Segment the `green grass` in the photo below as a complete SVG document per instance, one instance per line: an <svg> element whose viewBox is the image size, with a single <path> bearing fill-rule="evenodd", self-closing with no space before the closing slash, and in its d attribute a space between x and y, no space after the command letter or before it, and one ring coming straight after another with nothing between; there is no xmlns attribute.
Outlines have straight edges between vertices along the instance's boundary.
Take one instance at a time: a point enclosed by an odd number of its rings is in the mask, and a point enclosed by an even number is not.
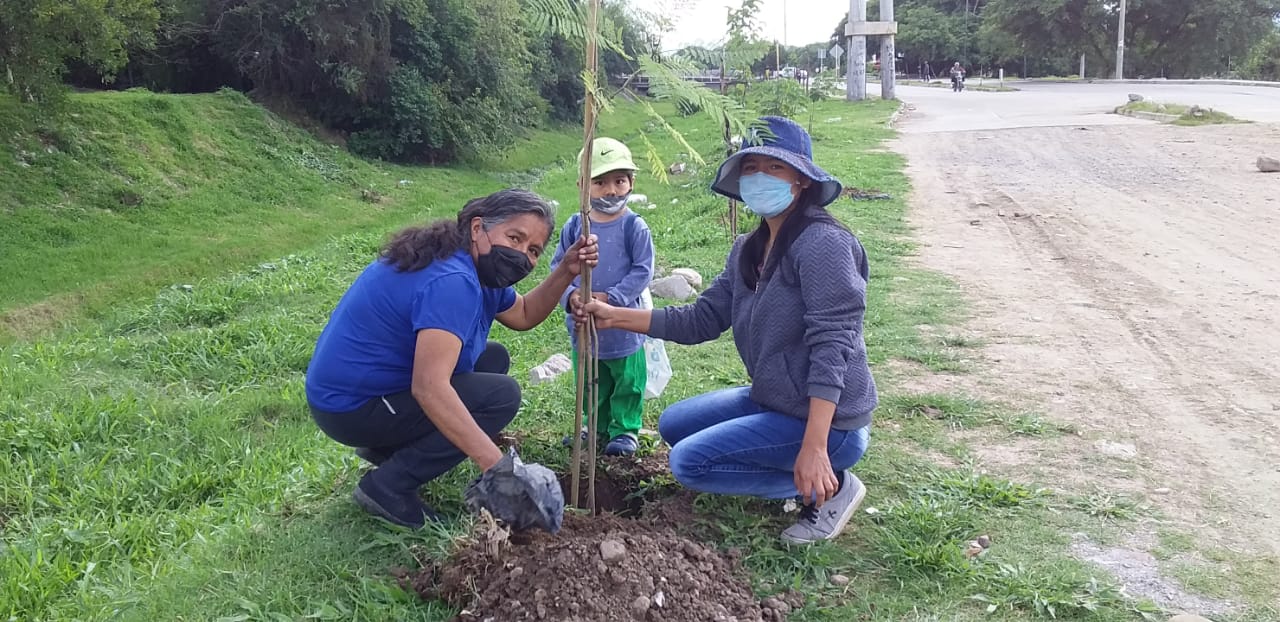
<svg viewBox="0 0 1280 622"><path fill-rule="evenodd" d="M476 170L379 165L355 158L336 146L322 143L231 90L215 94L175 96L132 91L73 95L62 114L50 120L8 98L0 98L0 248L0 339L31 334L87 315L96 316L122 302L167 286L215 276L327 241L338 232L379 234L411 221L453 210L460 197L478 196L531 177L528 171L577 154L573 132L535 131L527 142L492 158Z"/></svg>
<svg viewBox="0 0 1280 622"><path fill-rule="evenodd" d="M1145 112L1169 115L1177 117L1171 122L1175 125L1186 126L1200 126L1205 125L1242 123L1246 122L1219 111L1180 104L1167 104L1145 100L1137 102L1131 102L1115 109L1117 114L1124 114L1130 112Z"/></svg>
<svg viewBox="0 0 1280 622"><path fill-rule="evenodd" d="M484 171L384 167L330 152L320 161L302 155L319 145L236 96L170 97L127 93L79 98L78 140L94 144L94 123L160 128L144 142L156 154L185 142L162 129L181 121L130 117L129 106L151 106L184 122L216 137L240 183L223 187L220 176L194 177L211 151L171 170L119 150L95 156L163 189L162 171L182 183L146 197L138 213L96 213L100 192L119 182L56 160L50 169L80 180L53 191L24 174L5 200L33 193L63 202L56 210L29 199L18 211L28 232L83 211L90 224L68 217L75 232L96 231L99 261L85 261L78 237L67 251L24 242L12 269L49 261L52 276L8 275L0 290L28 305L63 296L83 296L92 316L69 329L0 346L0 619L31 620L448 620L455 612L397 588L389 569L443 556L471 522L464 517L420 534L390 529L355 508L348 496L363 467L349 451L328 440L310 423L301 381L316 336L333 305L394 223L453 213L463 198L506 182L530 185L567 206L575 202L576 131L539 133L547 148L527 145L472 165ZM775 537L789 519L773 504L734 498L699 497L700 520L722 546L738 546L761 594L795 587L812 596L792 620L969 620L1010 619L1134 620L1137 607L1108 585L1099 571L1067 557L1068 535L1091 516L1039 488L965 468L938 469L918 449L949 445L949 424L1004 425L997 408L955 395L909 395L887 385L871 451L858 469L870 493L849 537L812 547L787 549ZM907 185L901 157L880 148L894 103L823 102L810 117L817 160L849 185L882 189L898 198L874 203L838 202L833 209L863 240L874 266L864 333L874 367L915 356L947 369L971 343L920 335L919 325L947 326L960 312L951 283L907 265L912 246L904 217ZM691 266L708 278L720 271L731 239L723 224L725 202L704 190L714 169L709 163L660 186L642 174L636 184L659 208L646 212L663 266ZM696 347L668 346L676 374L663 397L645 407L650 428L665 405L694 394L748 381L728 337ZM557 442L572 426L573 389L566 378L528 389L515 428L524 436L525 458L558 467L567 458ZM512 352L516 377L568 345L559 317L525 333L494 331ZM643 129L665 154L681 151L630 107L605 118L600 133L633 141ZM461 490L475 474L469 464L429 485L427 492L445 515L463 516ZM671 119L702 153L716 152L719 128L703 119ZM223 239L205 260L178 254L198 228ZM370 178L415 182L385 185L391 205L363 204L358 197ZM256 203L246 181L258 167L276 192ZM138 242L153 230L180 238L166 254ZM966 542L986 533L996 543L979 557L964 555ZM825 578L836 571L856 578L849 592L828 588ZM351 177L323 178L321 161ZM91 150L68 143L59 151Z"/></svg>

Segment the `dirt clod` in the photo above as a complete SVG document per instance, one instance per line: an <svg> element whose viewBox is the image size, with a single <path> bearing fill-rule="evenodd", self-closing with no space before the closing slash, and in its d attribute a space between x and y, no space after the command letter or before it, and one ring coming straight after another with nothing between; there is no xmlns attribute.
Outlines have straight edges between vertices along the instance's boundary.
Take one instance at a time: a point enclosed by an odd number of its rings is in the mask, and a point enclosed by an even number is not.
<svg viewBox="0 0 1280 622"><path fill-rule="evenodd" d="M737 559L681 537L669 528L643 520L629 520L606 514L593 517L569 514L558 536L533 531L525 544L505 547L495 554L477 539L448 559L401 580L426 598L440 598L463 611L454 620L467 622L493 619L502 621L553 620L568 622L601 622L627 619L678 622L736 621L757 622L784 620L794 606L787 596L769 599L768 609L762 606L738 569Z"/></svg>
<svg viewBox="0 0 1280 622"><path fill-rule="evenodd" d="M850 578L844 575L836 574L829 577L829 581L832 585L840 587L847 586L850 582Z"/></svg>
<svg viewBox="0 0 1280 622"><path fill-rule="evenodd" d="M605 540L600 543L600 553L602 558L606 564L615 565L626 559L627 551L625 546L622 542L615 540Z"/></svg>

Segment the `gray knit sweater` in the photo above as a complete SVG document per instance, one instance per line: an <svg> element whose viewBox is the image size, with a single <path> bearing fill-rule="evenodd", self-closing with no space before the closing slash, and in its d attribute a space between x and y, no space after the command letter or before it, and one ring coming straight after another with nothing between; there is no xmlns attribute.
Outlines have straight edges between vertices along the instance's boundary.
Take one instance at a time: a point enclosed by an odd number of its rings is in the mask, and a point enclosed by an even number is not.
<svg viewBox="0 0 1280 622"><path fill-rule="evenodd" d="M687 345L713 340L732 326L735 344L752 382L750 397L759 405L799 418L808 418L810 396L837 403L833 429L852 430L868 425L878 399L869 367L862 331L869 271L864 249L854 235L830 223L813 223L800 234L770 276L752 292L739 275L738 263L744 235L735 242L723 271L693 304L656 310L652 316L649 335Z"/></svg>

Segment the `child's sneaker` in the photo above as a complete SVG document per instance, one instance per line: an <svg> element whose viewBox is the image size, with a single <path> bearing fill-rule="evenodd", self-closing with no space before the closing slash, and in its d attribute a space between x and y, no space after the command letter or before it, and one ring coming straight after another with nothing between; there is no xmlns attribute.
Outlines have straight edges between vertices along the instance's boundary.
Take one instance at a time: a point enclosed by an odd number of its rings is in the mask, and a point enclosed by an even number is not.
<svg viewBox="0 0 1280 622"><path fill-rule="evenodd" d="M866 490L861 481L847 469L842 474L842 486L836 494L819 508L811 504L802 505L800 512L800 519L793 525L782 532L781 537L783 541L794 544L806 544L821 540L830 540L839 535L864 498Z"/></svg>
<svg viewBox="0 0 1280 622"><path fill-rule="evenodd" d="M630 456L635 454L638 449L638 443L637 438L628 434L623 434L615 437L609 441L604 450L604 455L609 456Z"/></svg>
<svg viewBox="0 0 1280 622"><path fill-rule="evenodd" d="M377 483L373 477L377 470L366 472L353 492L353 497L357 504L371 514L394 524L413 529L421 529L427 520L438 520L438 516L419 499L416 494L406 493L398 494L385 488Z"/></svg>

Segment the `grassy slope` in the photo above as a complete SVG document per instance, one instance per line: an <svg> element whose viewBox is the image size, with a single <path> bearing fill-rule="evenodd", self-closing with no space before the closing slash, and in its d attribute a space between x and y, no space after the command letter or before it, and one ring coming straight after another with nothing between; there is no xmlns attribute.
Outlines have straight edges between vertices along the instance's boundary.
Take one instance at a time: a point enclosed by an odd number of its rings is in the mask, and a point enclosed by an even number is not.
<svg viewBox="0 0 1280 622"><path fill-rule="evenodd" d="M206 274L224 274L113 309L75 331L0 349L0 520L5 548L0 555L0 615L26 619L153 620L446 619L454 612L403 593L388 577L387 568L442 553L468 523L467 519L421 535L392 531L362 514L347 496L362 467L352 455L317 432L306 414L300 382L315 337L337 297L377 248L384 223L410 216L408 210L348 235L251 269L199 268ZM814 112L816 158L850 185L891 192L892 202L839 203L834 210L860 235L871 255L874 274L865 333L885 398L869 456L860 468L878 517L860 516L853 534L837 543L787 551L774 538L787 519L772 505L735 499L700 498L705 524L726 545L741 546L761 592L797 587L814 596L796 620L987 620L983 593L1004 618L1047 619L1049 606L1061 617L1095 620L1133 620L1132 609L1063 552L1070 533L1090 520L1050 494L962 469L939 469L924 455L941 454L963 464L969 450L947 438L948 426L992 426L993 433L1054 434L1051 425L958 397L901 394L884 364L894 359L912 360L938 372L964 370L965 340L920 336L917 325L944 326L957 310L946 282L905 265L911 249L903 219L906 184L900 157L879 148L891 105L828 102ZM711 168L699 167L663 187L642 176L637 185L659 208L642 212L653 228L661 265L694 267L709 278L720 270L729 239L722 225L723 202L704 191ZM677 374L665 395L647 406L650 425L665 404L710 389L747 381L728 339L695 347L669 347ZM564 381L530 388L517 427L527 434L525 458L557 465L566 458L557 441L571 427L572 388ZM527 333L496 332L515 355L516 376L567 346L561 323L556 318ZM541 136L548 148L516 151L504 157L507 170L544 166L577 150L575 134ZM569 206L574 201L573 171L552 165L541 175L504 174L505 181L538 181L537 189ZM440 510L461 513L461 487L474 473L464 467L428 487ZM702 153L714 153L716 128L698 119L674 120ZM629 139L648 124L632 109L607 117L603 133ZM395 175L440 175L444 188L493 183L484 174L405 170ZM984 532L995 535L999 546L977 563L961 556L963 542ZM823 587L833 571L856 578L849 591ZM451 191L437 215L456 209L462 194ZM268 211L257 225L267 227L289 219ZM665 153L679 152L672 141L653 135ZM345 226L338 220L315 238L322 239ZM105 299L123 299L129 288L104 293ZM365 166L335 154L352 168Z"/></svg>
<svg viewBox="0 0 1280 622"><path fill-rule="evenodd" d="M137 92L74 95L57 121L39 120L31 109L0 97L0 249L0 336L31 334L86 312L97 313L123 301L169 285L217 275L320 243L338 232L381 232L413 219L453 207L458 197L478 196L498 188L501 181L490 174L468 170L374 165L316 140L232 91L209 95L174 96ZM540 147L551 137L568 150L573 136L543 132L505 161L487 163L487 170L524 170L530 157L546 158ZM366 189L385 196L376 204L361 199Z"/></svg>

